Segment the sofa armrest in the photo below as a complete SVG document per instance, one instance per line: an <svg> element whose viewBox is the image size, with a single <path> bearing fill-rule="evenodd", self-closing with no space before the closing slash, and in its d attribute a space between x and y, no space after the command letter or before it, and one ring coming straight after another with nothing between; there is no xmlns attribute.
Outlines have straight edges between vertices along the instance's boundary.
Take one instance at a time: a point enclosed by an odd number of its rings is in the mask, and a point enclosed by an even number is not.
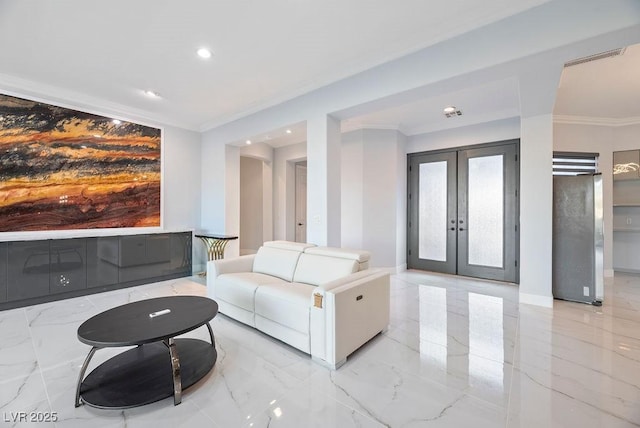
<svg viewBox="0 0 640 428"><path fill-rule="evenodd" d="M241 272L252 272L255 254L251 254L228 259L214 260L207 262L207 279L211 278L214 279L221 274Z"/></svg>
<svg viewBox="0 0 640 428"><path fill-rule="evenodd" d="M357 272L335 280L319 285L318 288L324 292L330 291L366 277L377 274L382 271L374 269L368 269L366 270Z"/></svg>
<svg viewBox="0 0 640 428"><path fill-rule="evenodd" d="M390 316L390 276L387 272L375 270L359 272L348 276L346 282L339 280L320 286L314 291L311 312L311 352L312 356L322 359L331 367L338 367L353 352L377 334L388 327Z"/></svg>
<svg viewBox="0 0 640 428"><path fill-rule="evenodd" d="M252 272L255 254L251 254L234 258L208 261L207 264L207 277L206 281L207 285L207 295L214 300L216 296L215 289L215 283L218 276L223 274L241 272Z"/></svg>

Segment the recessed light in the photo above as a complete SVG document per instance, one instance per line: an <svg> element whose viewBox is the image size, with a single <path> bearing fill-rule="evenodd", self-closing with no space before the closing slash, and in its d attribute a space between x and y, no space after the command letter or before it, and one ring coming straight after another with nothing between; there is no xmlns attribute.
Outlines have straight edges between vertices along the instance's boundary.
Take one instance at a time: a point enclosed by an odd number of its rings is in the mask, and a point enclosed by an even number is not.
<svg viewBox="0 0 640 428"><path fill-rule="evenodd" d="M249 145L251 145L252 141L251 143L251 140L246 140L246 144Z"/></svg>
<svg viewBox="0 0 640 428"><path fill-rule="evenodd" d="M212 56L212 52L209 49L205 48L199 48L196 53L197 53L198 56L204 59L207 59L211 57Z"/></svg>
<svg viewBox="0 0 640 428"><path fill-rule="evenodd" d="M117 125L121 124L122 123L121 121L117 119L113 119L112 122L113 123Z"/></svg>
<svg viewBox="0 0 640 428"><path fill-rule="evenodd" d="M445 114L449 114L454 112L456 111L456 107L454 106L447 106L449 107L445 107L443 111Z"/></svg>
<svg viewBox="0 0 640 428"><path fill-rule="evenodd" d="M146 90L145 89L144 94L151 98L160 98L160 94L154 91L150 90Z"/></svg>
<svg viewBox="0 0 640 428"><path fill-rule="evenodd" d="M287 134L291 134L292 133L291 129L287 129L286 132Z"/></svg>

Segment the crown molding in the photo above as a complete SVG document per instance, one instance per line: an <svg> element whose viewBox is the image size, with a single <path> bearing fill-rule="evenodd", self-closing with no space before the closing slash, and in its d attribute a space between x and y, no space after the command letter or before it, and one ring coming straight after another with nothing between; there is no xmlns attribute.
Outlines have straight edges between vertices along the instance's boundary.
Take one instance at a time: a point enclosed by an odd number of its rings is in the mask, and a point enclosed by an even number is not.
<svg viewBox="0 0 640 428"><path fill-rule="evenodd" d="M567 115L554 115L553 118L554 123L564 124L583 125L618 127L640 124L640 116L634 117L616 118L581 116Z"/></svg>

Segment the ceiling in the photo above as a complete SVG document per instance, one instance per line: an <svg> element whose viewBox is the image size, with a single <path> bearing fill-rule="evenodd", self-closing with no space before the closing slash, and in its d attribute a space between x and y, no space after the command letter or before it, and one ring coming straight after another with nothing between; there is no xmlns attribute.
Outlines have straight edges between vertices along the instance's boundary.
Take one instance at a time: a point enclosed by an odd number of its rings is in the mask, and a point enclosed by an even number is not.
<svg viewBox="0 0 640 428"><path fill-rule="evenodd" d="M167 0L112 0L98 4L81 0L66 0L62 2L30 0L0 0L0 89L20 88L20 93L36 94L44 98L97 106L150 121L202 131L252 113L367 69L549 1L545 0L450 0L443 2L416 0L393 2L386 0L268 0L193 0L186 2ZM476 109L473 100L492 88L477 88L457 94L453 102L469 114ZM416 116L423 113L429 123L445 99L413 105ZM402 129L417 129L417 118L405 119L400 109L388 112ZM504 100L496 100L495 108L509 110L513 108L511 95L505 94ZM215 53L205 61L194 54L199 47L207 47ZM143 94L144 89L156 91L162 96L154 100ZM364 119L385 122L384 114ZM508 88L513 82L501 82L493 88L500 90L502 83Z"/></svg>
<svg viewBox="0 0 640 428"><path fill-rule="evenodd" d="M593 120L605 123L609 120L610 124L640 123L640 45L633 45L626 48L622 55L603 59L565 68L561 77L553 115L565 117L581 118L585 121Z"/></svg>
<svg viewBox="0 0 640 428"><path fill-rule="evenodd" d="M589 124L609 125L613 126L640 123L640 45L625 47L622 55L597 60L565 68L562 73L554 108L554 116L557 121ZM409 136L520 116L520 106L518 82L514 77L464 89L395 106L341 121L342 132L365 128L380 129L395 129ZM256 141L264 142L274 148L305 141L306 129L303 122L295 125L293 134L285 134L285 128L252 137ZM451 105L459 108L463 115L447 118L443 113L444 107ZM236 143L242 146L244 141Z"/></svg>

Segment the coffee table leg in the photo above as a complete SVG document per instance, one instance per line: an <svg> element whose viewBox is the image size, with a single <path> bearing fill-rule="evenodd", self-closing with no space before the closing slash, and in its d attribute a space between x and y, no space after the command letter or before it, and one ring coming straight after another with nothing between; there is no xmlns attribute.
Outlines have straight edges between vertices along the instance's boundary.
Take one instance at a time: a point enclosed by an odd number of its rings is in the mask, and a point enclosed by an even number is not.
<svg viewBox="0 0 640 428"><path fill-rule="evenodd" d="M96 347L92 347L83 364L80 371L77 384L76 394L75 407L79 407L81 405L80 398L80 391L83 378L86 371L89 363L98 348Z"/></svg>
<svg viewBox="0 0 640 428"><path fill-rule="evenodd" d="M206 325L208 329L212 346L216 347L215 346L214 337L212 330L212 329L209 323L206 323Z"/></svg>
<svg viewBox="0 0 640 428"><path fill-rule="evenodd" d="M173 381L174 389L174 405L177 405L181 403L181 395L182 391L181 380L180 363L178 353L173 338L170 338L164 341L165 345L169 348L170 355L172 368Z"/></svg>

